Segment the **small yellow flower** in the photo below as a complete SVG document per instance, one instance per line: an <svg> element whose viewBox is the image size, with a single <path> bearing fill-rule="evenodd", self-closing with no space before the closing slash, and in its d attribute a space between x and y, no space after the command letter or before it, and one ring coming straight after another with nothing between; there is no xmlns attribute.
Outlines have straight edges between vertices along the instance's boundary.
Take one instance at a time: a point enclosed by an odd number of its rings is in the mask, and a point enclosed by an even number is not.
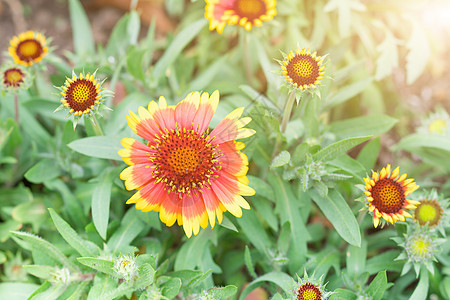
<svg viewBox="0 0 450 300"><path fill-rule="evenodd" d="M27 31L13 37L10 41L9 53L13 59L15 63L20 64L26 66L30 66L41 61L43 57L47 55L49 51L48 49L47 40L43 34L32 31Z"/></svg>
<svg viewBox="0 0 450 300"><path fill-rule="evenodd" d="M205 0L206 4L205 11L205 16L210 22L209 27L210 31L216 29L218 33L222 33L226 24L233 25L239 25L243 27L248 31L252 29L253 26L262 26L262 22L271 20L276 14L276 0Z"/></svg>
<svg viewBox="0 0 450 300"><path fill-rule="evenodd" d="M373 221L374 227L378 227L380 219L380 217L392 224L399 220L404 221L406 217L412 218L411 214L404 209L414 209L420 202L406 199L407 196L420 187L414 183L414 179L406 179L407 174L404 174L399 177L399 166L391 173L391 167L389 164L379 172L373 172L372 178L364 178L366 189L367 203L369 208L369 212L373 213Z"/></svg>
<svg viewBox="0 0 450 300"><path fill-rule="evenodd" d="M285 79L294 87L302 91L309 89L316 89L325 75L323 62L325 57L317 56L316 51L311 54L310 49L301 49L297 48L295 52L291 51L284 59L281 63L282 73Z"/></svg>
<svg viewBox="0 0 450 300"><path fill-rule="evenodd" d="M422 200L415 210L414 219L422 226L428 223L429 226L434 226L438 225L441 219L443 213L443 209L436 200Z"/></svg>
<svg viewBox="0 0 450 300"><path fill-rule="evenodd" d="M4 90L8 92L14 92L20 89L27 89L30 81L28 72L22 67L18 65L5 65L0 71L0 82L1 90Z"/></svg>

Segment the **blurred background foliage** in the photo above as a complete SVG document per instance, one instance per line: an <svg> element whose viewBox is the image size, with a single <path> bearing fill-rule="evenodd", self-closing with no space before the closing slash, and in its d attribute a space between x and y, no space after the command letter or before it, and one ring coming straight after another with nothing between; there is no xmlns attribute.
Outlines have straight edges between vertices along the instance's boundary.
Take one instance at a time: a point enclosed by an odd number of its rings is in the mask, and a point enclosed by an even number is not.
<svg viewBox="0 0 450 300"><path fill-rule="evenodd" d="M122 297L200 299L203 292L216 299L243 299L256 288L255 299L285 299L292 293L294 279L306 272L324 277L333 299L424 299L433 294L440 300L450 297L450 242L444 243L433 274L423 271L418 279L413 272L400 277L404 261L393 261L402 251L391 238L407 232L405 224L374 230L369 217L362 211L364 196L355 186L363 184L362 178L388 163L399 165L424 188L436 188L447 198L450 192L449 173L450 133L448 124L443 132L430 131L432 121L443 120L450 124L448 82L450 22L450 5L445 1L361 1L357 0L277 1L277 17L249 33L235 26L227 26L222 35L209 31L204 16L204 0L137 1L97 0L20 1L6 0L0 3L1 49L6 50L11 36L27 29L42 31L51 38L54 50L34 72L32 89L20 93L20 124L15 123L12 95L2 95L0 106L0 250L1 276L0 293L14 299L118 299ZM198 236L187 239L179 227L162 227L156 212L143 213L123 204L131 195L117 176L124 166L117 154L120 138L134 136L126 124L125 115L162 95L173 105L193 90L212 92L217 89L221 92L221 101L211 126L215 126L234 107L245 106L257 135L245 141L250 164L249 179L257 194L249 199L252 209L238 219L226 215L222 224L214 229L203 229ZM106 136L96 136L90 122L83 123L75 131L63 112L52 113L60 103L55 86L62 86L72 70L97 73L116 96L106 104L111 108L100 121ZM320 88L321 97L305 94L291 116L285 132L280 132L280 122L287 97L277 60L297 47L314 49L320 55L326 55L326 75ZM115 269L114 262L133 252L138 254L137 280L126 281ZM70 284L64 281L69 271Z"/></svg>

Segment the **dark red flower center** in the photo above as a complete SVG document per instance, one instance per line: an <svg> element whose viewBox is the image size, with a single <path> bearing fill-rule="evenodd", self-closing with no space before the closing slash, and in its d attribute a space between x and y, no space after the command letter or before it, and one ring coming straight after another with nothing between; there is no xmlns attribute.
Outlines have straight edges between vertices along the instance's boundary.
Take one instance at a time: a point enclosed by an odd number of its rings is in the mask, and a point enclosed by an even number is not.
<svg viewBox="0 0 450 300"><path fill-rule="evenodd" d="M403 207L406 201L405 196L404 190L401 184L389 178L385 178L376 182L374 187L372 187L371 194L373 198L372 205L380 211L389 214L398 213Z"/></svg>
<svg viewBox="0 0 450 300"><path fill-rule="evenodd" d="M40 42L34 39L27 39L23 41L22 41L17 45L16 52L17 55L21 60L26 62L33 61L38 58L44 53L43 48Z"/></svg>
<svg viewBox="0 0 450 300"><path fill-rule="evenodd" d="M267 12L266 3L262 0L236 0L233 5L233 9L237 15L241 18L247 18L249 22L250 21L257 19L263 15Z"/></svg>
<svg viewBox="0 0 450 300"><path fill-rule="evenodd" d="M306 283L299 287L299 288L297 292L297 300L321 300L322 298L322 294L318 287L315 285L311 283Z"/></svg>
<svg viewBox="0 0 450 300"><path fill-rule="evenodd" d="M287 76L291 78L298 86L309 85L314 84L319 76L319 65L317 61L311 56L306 54L300 54L295 56L290 60L286 66Z"/></svg>
<svg viewBox="0 0 450 300"><path fill-rule="evenodd" d="M20 86L21 83L23 83L24 75L23 71L17 68L9 68L11 69L7 69L4 73L4 77L3 82L5 86L10 87L16 87Z"/></svg>
<svg viewBox="0 0 450 300"><path fill-rule="evenodd" d="M217 145L212 145L210 137L204 134L199 133L192 129L178 129L167 131L156 139L156 145L148 145L156 150L151 159L155 166L154 173L158 181L162 181L166 183L167 191L171 190L177 193L181 199L183 194L192 192L190 190L200 190L205 186L209 186L212 178L217 176L217 172L221 169L220 162L216 159L221 155Z"/></svg>
<svg viewBox="0 0 450 300"><path fill-rule="evenodd" d="M89 108L92 108L93 105L95 105L95 101L97 100L98 92L97 88L92 81L85 79L76 79L68 86L66 94L65 99L71 108L75 111L84 111Z"/></svg>

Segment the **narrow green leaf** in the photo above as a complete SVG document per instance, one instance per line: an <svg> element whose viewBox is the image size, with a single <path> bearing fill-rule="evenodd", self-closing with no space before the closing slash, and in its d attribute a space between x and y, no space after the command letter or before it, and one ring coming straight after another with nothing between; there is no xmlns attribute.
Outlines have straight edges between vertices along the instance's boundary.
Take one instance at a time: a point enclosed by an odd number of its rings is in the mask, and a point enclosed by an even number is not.
<svg viewBox="0 0 450 300"><path fill-rule="evenodd" d="M275 204L276 202L275 212L280 215L280 224L284 225L288 221L290 225L291 239L291 243L288 254L290 261L289 266L289 270L293 273L297 272L306 259L307 243L311 238L305 226L305 223L300 212L300 205L301 199L298 199L294 194L288 182L282 180L278 174L269 173L267 177L275 193Z"/></svg>
<svg viewBox="0 0 450 300"><path fill-rule="evenodd" d="M341 140L326 147L315 153L312 157L314 161L325 161L334 159L340 155L345 153L352 148L371 138L371 136L365 136L361 137L357 137Z"/></svg>
<svg viewBox="0 0 450 300"><path fill-rule="evenodd" d="M355 300L358 298L356 294L355 296L355 293L349 290L342 289L338 288L340 289L336 289L332 295L330 296L330 300Z"/></svg>
<svg viewBox="0 0 450 300"><path fill-rule="evenodd" d="M189 25L180 32L177 35L172 42L163 55L158 61L155 66L152 73L154 78L157 79L163 76L166 71L173 62L178 56L185 47L191 42L204 26L207 24L206 19L201 19Z"/></svg>
<svg viewBox="0 0 450 300"><path fill-rule="evenodd" d="M367 290L367 295L371 297L372 297L373 300L381 300L383 295L386 290L387 286L387 280L386 271L382 271L377 274L377 275L372 281L369 286Z"/></svg>
<svg viewBox="0 0 450 300"><path fill-rule="evenodd" d="M293 280L290 276L285 273L281 272L270 272L252 281L242 292L238 300L244 300L249 293L257 287L267 281L271 282L277 285L286 293L290 293L292 286Z"/></svg>
<svg viewBox="0 0 450 300"><path fill-rule="evenodd" d="M250 243L254 245L258 251L262 254L267 254L267 249L270 249L271 242L269 237L264 229L261 224L258 218L253 210L244 211L242 217L237 219L240 228L240 232L243 232L245 236L249 239Z"/></svg>
<svg viewBox="0 0 450 300"><path fill-rule="evenodd" d="M42 279L46 280L51 278L51 274L55 269L55 268L51 266L41 265L24 265L23 267L25 271L32 275Z"/></svg>
<svg viewBox="0 0 450 300"><path fill-rule="evenodd" d="M27 299L38 287L39 289L39 285L33 283L11 282L2 282L4 283L0 283L0 294L2 297L2 299L13 300L22 300Z"/></svg>
<svg viewBox="0 0 450 300"><path fill-rule="evenodd" d="M67 145L70 148L75 151L88 156L113 160L122 161L121 157L117 154L118 150L123 148L120 143L121 137L101 136L96 136L94 137L89 137L76 140Z"/></svg>
<svg viewBox="0 0 450 300"><path fill-rule="evenodd" d="M117 276L113 269L114 265L114 262L109 260L97 258L89 257L80 257L76 259L82 264L89 267L109 275L113 276Z"/></svg>
<svg viewBox="0 0 450 300"><path fill-rule="evenodd" d="M17 231L13 231L12 234L17 237L26 242L34 249L39 252L44 253L49 257L55 261L67 267L71 270L74 271L78 269L76 265L67 258L57 247L45 240L39 237L29 233L25 232Z"/></svg>
<svg viewBox="0 0 450 300"><path fill-rule="evenodd" d="M289 163L291 157L289 152L284 150L285 151L280 152L273 160L270 167L273 168L279 167L285 165Z"/></svg>
<svg viewBox="0 0 450 300"><path fill-rule="evenodd" d="M352 137L364 136L373 135L378 135L384 133L388 131L397 123L398 120L386 115L379 115L375 114L367 116L358 117L332 123L329 126L331 132L336 135L337 139L342 139Z"/></svg>
<svg viewBox="0 0 450 300"><path fill-rule="evenodd" d="M69 0L69 6L72 32L73 34L73 40L76 54L81 57L85 59L91 57L95 52L95 47L90 24L88 19L79 0Z"/></svg>
<svg viewBox="0 0 450 300"><path fill-rule="evenodd" d="M429 277L428 272L426 268L422 266L422 268L420 272L420 277L419 282L416 287L413 293L409 299L410 300L426 300L427 298L429 286Z"/></svg>
<svg viewBox="0 0 450 300"><path fill-rule="evenodd" d="M91 206L93 222L100 236L105 240L107 235L107 228L108 224L110 207L111 189L112 185L113 177L116 173L111 171L111 169L106 169L99 177L99 181L96 186L93 192L92 197L92 202Z"/></svg>
<svg viewBox="0 0 450 300"><path fill-rule="evenodd" d="M257 276L255 272L253 262L252 260L250 251L247 245L245 245L245 247L244 260L247 268L250 274L253 278L257 278Z"/></svg>
<svg viewBox="0 0 450 300"><path fill-rule="evenodd" d="M64 220L51 208L48 208L49 212L57 230L66 241L70 245L82 256L95 256L100 253L100 249L94 244L81 238L73 228Z"/></svg>
<svg viewBox="0 0 450 300"><path fill-rule="evenodd" d="M179 252L175 260L174 269L176 271L188 269L189 270L195 269L197 266L201 264L201 260L203 256L206 249L210 243L210 240L214 234L212 230L203 229L195 238L191 238L184 243L181 247Z"/></svg>
<svg viewBox="0 0 450 300"><path fill-rule="evenodd" d="M377 46L377 50L380 54L377 60L377 65L375 77L376 80L381 80L387 76L391 75L394 68L398 67L398 41L393 34L388 30L384 30L386 35L384 40Z"/></svg>
<svg viewBox="0 0 450 300"><path fill-rule="evenodd" d="M347 273L351 278L356 279L363 273L367 271L366 268L367 245L368 243L364 240L361 245L361 247L350 245L347 247L346 262L347 269Z"/></svg>
<svg viewBox="0 0 450 300"><path fill-rule="evenodd" d="M144 49L136 48L131 48L127 53L127 66L129 73L137 79L144 81L145 79L144 69L143 62L144 57L148 50L149 49L143 48Z"/></svg>
<svg viewBox="0 0 450 300"><path fill-rule="evenodd" d="M354 215L345 200L340 193L335 190L331 190L326 197L322 197L314 191L310 190L309 193L314 201L319 207L324 214L333 225L341 237L351 245L360 246L361 244L361 236L359 226Z"/></svg>
<svg viewBox="0 0 450 300"><path fill-rule="evenodd" d="M450 140L447 136L435 135L430 135L417 133L407 136L400 141L394 148L396 150L409 150L413 148L427 147L450 151Z"/></svg>
<svg viewBox="0 0 450 300"><path fill-rule="evenodd" d="M91 283L90 281L83 281L77 285L77 287L72 293L66 300L78 300L83 299L82 297L84 296L87 290Z"/></svg>

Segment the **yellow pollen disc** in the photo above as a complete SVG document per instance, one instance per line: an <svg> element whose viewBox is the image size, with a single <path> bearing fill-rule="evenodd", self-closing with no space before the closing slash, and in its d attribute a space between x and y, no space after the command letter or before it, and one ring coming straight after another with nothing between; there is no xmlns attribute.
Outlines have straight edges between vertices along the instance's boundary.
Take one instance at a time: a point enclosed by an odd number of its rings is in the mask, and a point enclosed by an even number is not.
<svg viewBox="0 0 450 300"><path fill-rule="evenodd" d="M90 90L88 86L81 84L79 84L75 86L73 90L73 99L75 102L82 103L86 102L90 97Z"/></svg>
<svg viewBox="0 0 450 300"><path fill-rule="evenodd" d="M415 253L421 256L423 256L428 253L429 249L429 242L425 241L422 239L417 239L413 244L413 249Z"/></svg>
<svg viewBox="0 0 450 300"><path fill-rule="evenodd" d="M299 76L304 77L308 77L312 74L313 70L313 66L311 62L306 60L301 60L297 62L296 62L293 67L294 70Z"/></svg>
<svg viewBox="0 0 450 300"><path fill-rule="evenodd" d="M266 13L266 5L264 1L262 0L238 0L234 3L233 8L235 12L241 19L243 18L247 18L250 22L256 19L257 19Z"/></svg>
<svg viewBox="0 0 450 300"><path fill-rule="evenodd" d="M436 133L443 134L447 131L445 129L447 125L445 120L439 119L438 120L434 120L433 122L429 124L428 129L429 132L432 133Z"/></svg>
<svg viewBox="0 0 450 300"><path fill-rule="evenodd" d="M187 147L175 149L168 155L168 163L173 169L177 174L182 175L188 174L196 171L198 167L200 162L200 158L197 153L199 151L188 146Z"/></svg>
<svg viewBox="0 0 450 300"><path fill-rule="evenodd" d="M426 222L433 220L436 216L437 214L436 210L433 206L429 205L423 205L420 210L419 213L419 215L420 219Z"/></svg>
<svg viewBox="0 0 450 300"><path fill-rule="evenodd" d="M23 56L30 57L34 56L36 53L40 51L40 50L36 41L34 40L29 40L21 43L18 49Z"/></svg>
<svg viewBox="0 0 450 300"><path fill-rule="evenodd" d="M423 200L417 207L415 211L415 218L420 225L425 225L427 222L430 226L434 226L438 224L441 218L442 212L443 210L439 204L436 200Z"/></svg>
<svg viewBox="0 0 450 300"><path fill-rule="evenodd" d="M316 294L314 290L310 289L306 290L303 294L303 299L308 300L316 300Z"/></svg>
<svg viewBox="0 0 450 300"><path fill-rule="evenodd" d="M8 83L10 83L13 85L19 83L21 80L22 82L23 75L20 71L16 69L11 69L13 70L9 70L6 72L6 76L5 76Z"/></svg>

